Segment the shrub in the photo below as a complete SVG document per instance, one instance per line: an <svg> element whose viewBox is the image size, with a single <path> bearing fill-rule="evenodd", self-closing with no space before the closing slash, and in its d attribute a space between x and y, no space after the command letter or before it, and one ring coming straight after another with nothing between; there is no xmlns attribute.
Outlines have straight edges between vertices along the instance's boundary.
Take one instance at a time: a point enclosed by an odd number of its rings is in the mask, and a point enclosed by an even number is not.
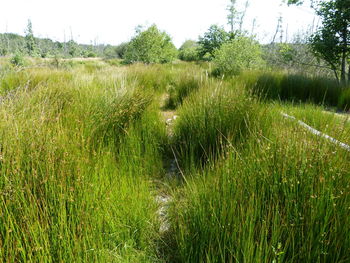
<svg viewBox="0 0 350 263"><path fill-rule="evenodd" d="M179 50L179 58L184 61L195 61L199 60L198 47L199 47L197 43L198 42L196 42L192 40L186 40L182 45Z"/></svg>
<svg viewBox="0 0 350 263"><path fill-rule="evenodd" d="M176 57L177 51L171 40L170 36L164 32L160 31L156 26L157 25L153 25L146 30L139 32L131 41L127 47L124 56L126 62L129 63L137 62L152 63L165 63L173 61Z"/></svg>
<svg viewBox="0 0 350 263"><path fill-rule="evenodd" d="M256 69L260 67L263 63L261 48L259 44L254 40L247 37L240 36L228 42L223 44L214 54L214 63L215 65L214 74L219 75L225 74L226 75L237 75L242 71L246 69Z"/></svg>
<svg viewBox="0 0 350 263"><path fill-rule="evenodd" d="M115 46L115 51L118 58L123 58L127 47L128 45L128 43L126 42L124 42L120 44L116 47Z"/></svg>
<svg viewBox="0 0 350 263"><path fill-rule="evenodd" d="M21 54L17 52L11 59L10 61L14 66L18 66L18 67L26 65L25 64L25 60L22 54Z"/></svg>

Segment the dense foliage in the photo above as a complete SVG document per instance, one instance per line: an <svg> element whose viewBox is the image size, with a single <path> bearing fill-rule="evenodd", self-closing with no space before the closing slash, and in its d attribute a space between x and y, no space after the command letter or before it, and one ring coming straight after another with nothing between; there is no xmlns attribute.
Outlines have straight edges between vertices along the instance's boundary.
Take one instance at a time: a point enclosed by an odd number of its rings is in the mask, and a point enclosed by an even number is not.
<svg viewBox="0 0 350 263"><path fill-rule="evenodd" d="M177 51L171 40L170 36L164 32L160 31L155 25L151 25L147 30L137 32L137 35L131 40L126 49L124 57L125 61L129 63L137 62L152 63L165 63L173 61L177 55Z"/></svg>
<svg viewBox="0 0 350 263"><path fill-rule="evenodd" d="M242 36L239 36L223 44L214 54L215 73L219 75L225 74L230 75L235 75L239 74L243 70L256 69L262 66L263 62L262 57L261 58L262 53L260 45L254 40L250 38Z"/></svg>
<svg viewBox="0 0 350 263"><path fill-rule="evenodd" d="M311 37L310 42L312 48L316 55L327 63L333 71L336 78L337 79L344 83L350 80L350 65L348 61L350 52L350 2L347 0L321 0L317 1L311 1L311 5L322 20L322 26L318 28L317 32ZM288 5L298 5L303 4L304 1L300 0L288 0ZM346 76L346 66L349 66L347 78Z"/></svg>
<svg viewBox="0 0 350 263"><path fill-rule="evenodd" d="M207 32L203 33L205 35L200 37L198 42L199 46L199 55L201 59L212 60L214 56L215 51L221 47L221 45L230 40L231 36L228 32L225 31L223 27L219 27L218 25L211 25Z"/></svg>
<svg viewBox="0 0 350 263"><path fill-rule="evenodd" d="M186 40L179 49L179 58L184 61L195 61L199 60L199 46L197 42L192 40Z"/></svg>
<svg viewBox="0 0 350 263"><path fill-rule="evenodd" d="M340 71L340 78L342 82L346 82L346 65L349 58L350 48L350 2L347 0L332 0L319 3L316 9L317 14L322 18L322 26L311 39L311 45L316 54L323 59L332 67L337 79L339 79L336 71ZM350 67L348 79L350 82Z"/></svg>

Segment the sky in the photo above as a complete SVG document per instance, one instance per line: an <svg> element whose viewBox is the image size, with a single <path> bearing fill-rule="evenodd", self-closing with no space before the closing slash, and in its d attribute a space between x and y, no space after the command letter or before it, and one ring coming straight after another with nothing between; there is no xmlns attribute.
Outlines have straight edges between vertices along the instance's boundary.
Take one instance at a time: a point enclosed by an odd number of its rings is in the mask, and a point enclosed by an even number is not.
<svg viewBox="0 0 350 263"><path fill-rule="evenodd" d="M212 24L222 25L228 30L227 20L229 0L97 0L0 0L0 33L9 32L23 35L29 18L32 22L34 35L38 37L50 38L56 41L67 41L73 38L77 43L94 44L109 44L116 45L130 40L135 35L135 28L139 25L149 26L155 23L160 29L165 31L172 37L174 44L178 47L186 40L190 39L197 40L199 35L203 35ZM313 12L307 5L296 7L288 7L284 4L281 4L282 0L249 0L249 5L242 27L249 32L252 32L254 18L255 22L254 33L260 42L267 43L271 41L276 30L278 18L282 14L283 20L284 40L291 40L294 34L304 31L312 24L319 23ZM237 9L242 10L246 0L237 0Z"/></svg>

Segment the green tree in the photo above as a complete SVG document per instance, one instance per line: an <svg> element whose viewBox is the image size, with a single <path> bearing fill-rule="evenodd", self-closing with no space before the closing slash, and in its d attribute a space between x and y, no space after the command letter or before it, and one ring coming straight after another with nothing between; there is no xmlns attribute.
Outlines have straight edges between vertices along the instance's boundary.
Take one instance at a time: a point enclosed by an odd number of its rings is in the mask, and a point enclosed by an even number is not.
<svg viewBox="0 0 350 263"><path fill-rule="evenodd" d="M78 57L82 55L82 51L80 47L74 40L71 40L67 42L68 52L68 54L72 57Z"/></svg>
<svg viewBox="0 0 350 263"><path fill-rule="evenodd" d="M338 74L341 57L341 52L338 45L337 40L331 32L327 32L326 28L323 28L315 34L311 40L311 45L314 52L317 57L325 60L330 66L334 73L337 80L339 81L339 77ZM345 76L343 71L341 78L343 80Z"/></svg>
<svg viewBox="0 0 350 263"><path fill-rule="evenodd" d="M32 28L32 24L31 20L28 20L27 29L26 27L25 34L25 38L27 51L29 56L33 56L37 55L37 44L35 39L34 36Z"/></svg>
<svg viewBox="0 0 350 263"><path fill-rule="evenodd" d="M186 40L182 45L179 50L179 57L181 60L188 61L195 61L199 60L198 47L199 47L197 42L192 40Z"/></svg>
<svg viewBox="0 0 350 263"><path fill-rule="evenodd" d="M260 44L252 38L241 36L239 36L223 44L220 49L215 52L214 63L215 66L214 73L218 75L235 75L239 74L242 70L256 69L260 68L264 63L262 57L262 52Z"/></svg>
<svg viewBox="0 0 350 263"><path fill-rule="evenodd" d="M209 31L205 32L203 37L200 37L198 42L199 46L199 56L203 59L212 60L214 56L215 51L221 47L221 45L227 42L232 38L231 34L225 31L224 28L220 27L217 25L211 25L208 30Z"/></svg>
<svg viewBox="0 0 350 263"><path fill-rule="evenodd" d="M2 56L6 55L7 52L6 47L1 38L0 41L1 39L0 44L0 56Z"/></svg>
<svg viewBox="0 0 350 263"><path fill-rule="evenodd" d="M116 45L115 50L117 57L122 59L123 57L124 59L124 55L126 51L128 44L127 42L122 42L124 43L120 43L117 47Z"/></svg>
<svg viewBox="0 0 350 263"><path fill-rule="evenodd" d="M103 55L105 58L109 58L109 59L113 58L117 58L118 56L116 52L115 47L114 47L110 45L106 45L103 50Z"/></svg>
<svg viewBox="0 0 350 263"><path fill-rule="evenodd" d="M312 48L315 53L315 55L324 60L329 64L338 80L339 80L338 73L340 71L340 79L342 82L346 82L346 65L348 64L349 67L348 72L348 81L350 81L350 66L348 62L350 53L350 0L311 0L311 5L322 19L322 25L318 31L312 36L310 40ZM301 5L304 1L302 0L287 0L288 4Z"/></svg>
<svg viewBox="0 0 350 263"><path fill-rule="evenodd" d="M322 19L322 26L311 39L312 48L318 56L324 59L332 68L337 75L337 69L340 69L340 78L342 82L346 82L346 66L350 51L350 0L331 0L320 2L317 6L316 12ZM348 78L350 81L350 69L349 67Z"/></svg>
<svg viewBox="0 0 350 263"><path fill-rule="evenodd" d="M37 39L37 43L38 49L42 58L50 57L52 54L54 50L54 44L52 40L50 39Z"/></svg>
<svg viewBox="0 0 350 263"><path fill-rule="evenodd" d="M303 0L287 0L288 5L301 5L303 2Z"/></svg>
<svg viewBox="0 0 350 263"><path fill-rule="evenodd" d="M137 35L131 40L126 49L124 56L125 61L128 63L138 62L151 63L165 63L173 61L177 55L177 50L171 40L170 36L164 32L159 30L156 25L152 25L147 29L143 31L140 27L136 31Z"/></svg>

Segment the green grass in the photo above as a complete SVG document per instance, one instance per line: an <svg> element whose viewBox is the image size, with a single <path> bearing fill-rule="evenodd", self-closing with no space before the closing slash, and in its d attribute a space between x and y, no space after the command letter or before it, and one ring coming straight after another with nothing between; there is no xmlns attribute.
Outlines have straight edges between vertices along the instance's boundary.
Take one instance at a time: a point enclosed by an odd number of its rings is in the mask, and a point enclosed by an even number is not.
<svg viewBox="0 0 350 263"><path fill-rule="evenodd" d="M338 108L345 111L349 111L350 107L350 88L347 88L343 90L338 101Z"/></svg>
<svg viewBox="0 0 350 263"><path fill-rule="evenodd" d="M210 64L179 63L164 65L121 65L115 61L64 60L55 68L46 60L31 61L27 68L14 68L9 65L8 58L0 59L0 261L7 262L342 262L350 262L350 215L349 153L326 140L315 136L295 122L281 117L282 111L349 145L350 124L346 118L325 110L324 105L337 106L342 95L341 105L346 105L347 90L341 90L331 81L276 73L248 72L231 79L216 79L209 76ZM160 230L159 204L155 198L160 194L171 198L167 217L171 228L163 234ZM168 133L162 111L170 109L178 116ZM173 158L183 174L183 178L169 178L168 170ZM160 98L166 98L165 104L161 109Z"/></svg>
<svg viewBox="0 0 350 263"><path fill-rule="evenodd" d="M281 117L278 112L271 112L270 128L264 131L263 135L250 142L238 152L236 148L231 149L224 159L214 167L200 170L192 177L187 179L187 184L175 194L171 214L175 247L177 252L174 261L180 262L349 262L350 241L349 234L349 154L313 136Z"/></svg>
<svg viewBox="0 0 350 263"><path fill-rule="evenodd" d="M201 73L198 73L198 70L191 70L193 71L183 73L177 78L173 81L171 85L168 86L167 91L169 96L165 104L165 109L175 109L183 103L186 98L193 92L204 86L207 82L207 76L205 76Z"/></svg>
<svg viewBox="0 0 350 263"><path fill-rule="evenodd" d="M301 104L296 107L291 104L282 104L280 105L276 105L276 109L279 109L280 112L283 112L293 116L314 128L345 143L350 144L350 135L349 137L350 127L349 116L346 114L338 114L330 111L326 111L324 108L310 104Z"/></svg>
<svg viewBox="0 0 350 263"><path fill-rule="evenodd" d="M259 106L255 99L249 96L241 86L229 87L221 82L211 80L198 91L194 93L186 99L183 105L178 111L180 117L174 128L174 146L179 156L180 161L184 162L184 166L191 166L191 164L204 164L215 160L220 154L224 152L227 145L238 147L245 143L245 139L258 129L258 120L265 108Z"/></svg>
<svg viewBox="0 0 350 263"><path fill-rule="evenodd" d="M292 75L280 73L244 73L242 78L253 93L264 99L272 100L301 102L304 103L312 103L337 108L341 110L347 110L349 101L348 96L348 88L338 84L337 81L325 78L317 77L311 77L300 75Z"/></svg>
<svg viewBox="0 0 350 263"><path fill-rule="evenodd" d="M0 226L0 257L3 262L138 262L154 262L156 258L155 240L157 236L159 225L156 215L157 205L154 200L154 187L150 179L161 176L162 170L162 142L165 132L159 119L158 114L150 104L147 93L142 96L131 86L123 88L110 84L103 89L93 81L82 81L80 77L66 78L67 72L53 72L52 77L45 69L41 79L32 89L18 89L14 97L1 104L0 140L1 150L0 170L2 175L0 183L2 193L0 211L2 218ZM20 73L17 78L24 78Z"/></svg>

